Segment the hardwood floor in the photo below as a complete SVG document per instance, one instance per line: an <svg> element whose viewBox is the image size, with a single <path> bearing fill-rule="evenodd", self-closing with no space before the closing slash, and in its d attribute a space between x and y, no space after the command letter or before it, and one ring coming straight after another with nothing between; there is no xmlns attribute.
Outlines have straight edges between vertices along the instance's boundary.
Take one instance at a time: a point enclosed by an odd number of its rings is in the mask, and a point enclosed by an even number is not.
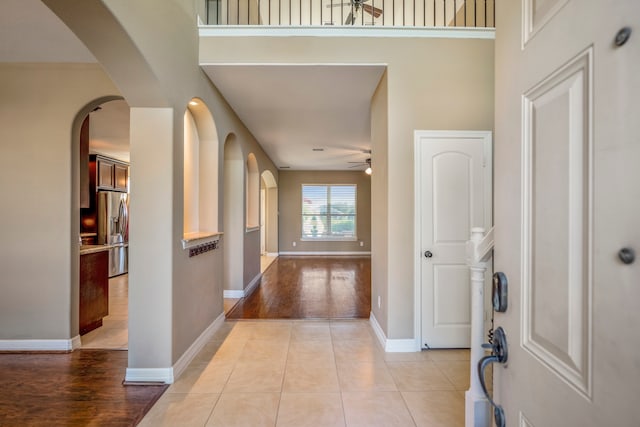
<svg viewBox="0 0 640 427"><path fill-rule="evenodd" d="M368 318L371 310L371 257L278 257L264 273L258 286L249 296L241 299L227 315L228 319L327 319Z"/></svg>
<svg viewBox="0 0 640 427"><path fill-rule="evenodd" d="M139 422L166 389L167 385L124 386L122 383L127 365L127 351L78 350L71 353L55 353L51 354L35 353L24 354L12 353L0 353L0 426L111 426L115 427L134 426Z"/></svg>

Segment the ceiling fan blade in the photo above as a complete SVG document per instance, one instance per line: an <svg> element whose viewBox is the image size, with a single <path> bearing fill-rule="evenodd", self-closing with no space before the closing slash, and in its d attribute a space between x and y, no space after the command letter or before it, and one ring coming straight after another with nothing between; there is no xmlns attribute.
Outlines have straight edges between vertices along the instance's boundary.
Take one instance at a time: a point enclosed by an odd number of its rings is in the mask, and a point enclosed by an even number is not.
<svg viewBox="0 0 640 427"><path fill-rule="evenodd" d="M376 18L378 18L383 12L383 10L381 9L368 4L363 4L362 7L365 12L367 12Z"/></svg>
<svg viewBox="0 0 640 427"><path fill-rule="evenodd" d="M355 21L355 18L353 12L350 12L345 21L344 25L353 25Z"/></svg>

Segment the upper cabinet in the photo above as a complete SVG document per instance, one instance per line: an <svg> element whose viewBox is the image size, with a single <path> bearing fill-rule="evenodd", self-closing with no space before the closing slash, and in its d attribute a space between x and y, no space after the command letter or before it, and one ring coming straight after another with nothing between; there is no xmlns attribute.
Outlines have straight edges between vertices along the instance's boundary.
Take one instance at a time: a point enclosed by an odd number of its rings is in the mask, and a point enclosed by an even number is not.
<svg viewBox="0 0 640 427"><path fill-rule="evenodd" d="M128 184L129 164L113 159L97 155L90 155L90 169L94 169L91 166L95 167L96 179L96 190L108 190L113 191L128 192Z"/></svg>
<svg viewBox="0 0 640 427"><path fill-rule="evenodd" d="M114 190L119 191L128 192L128 180L129 166L124 164L118 163L114 163Z"/></svg>

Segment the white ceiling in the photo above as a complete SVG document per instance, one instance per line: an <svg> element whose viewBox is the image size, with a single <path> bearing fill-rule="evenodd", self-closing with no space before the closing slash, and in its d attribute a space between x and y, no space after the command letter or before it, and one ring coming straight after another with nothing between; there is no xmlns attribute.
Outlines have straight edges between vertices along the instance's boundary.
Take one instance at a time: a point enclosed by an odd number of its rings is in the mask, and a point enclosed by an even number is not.
<svg viewBox="0 0 640 427"><path fill-rule="evenodd" d="M130 150L129 137L130 109L128 104L123 100L117 100L103 103L100 109L90 113L90 138L89 147L90 153L101 154L126 162L130 162Z"/></svg>
<svg viewBox="0 0 640 427"><path fill-rule="evenodd" d="M370 136L370 101L384 71L385 65L230 65L209 64L201 66L206 73L277 166L300 170L343 170L353 166L350 161L363 161L371 156L365 153L371 149ZM325 151L313 151L314 147Z"/></svg>
<svg viewBox="0 0 640 427"><path fill-rule="evenodd" d="M334 170L349 169L353 162L363 161L369 157L370 143L370 100L385 69L385 65L228 65L217 64L201 66L277 166L300 170ZM39 0L0 0L0 62L96 62L95 58L75 35ZM93 121L96 128L92 133L96 151L125 160L128 156L128 129L114 129L113 126L125 126L123 109L127 109L125 101L106 104ZM111 125L102 125L102 119L114 120ZM313 152L313 148L325 150Z"/></svg>

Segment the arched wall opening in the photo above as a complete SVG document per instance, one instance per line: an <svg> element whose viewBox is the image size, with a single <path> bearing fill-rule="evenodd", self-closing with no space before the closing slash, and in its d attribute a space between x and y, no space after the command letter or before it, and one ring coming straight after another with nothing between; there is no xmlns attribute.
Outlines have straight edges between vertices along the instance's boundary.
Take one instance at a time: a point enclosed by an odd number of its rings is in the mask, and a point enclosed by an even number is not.
<svg viewBox="0 0 640 427"><path fill-rule="evenodd" d="M253 153L249 153L247 157L246 180L246 229L254 229L260 226L260 196L259 192L260 186L260 177L257 159Z"/></svg>
<svg viewBox="0 0 640 427"><path fill-rule="evenodd" d="M223 286L225 298L238 298L243 296L244 278L244 252L245 212L244 204L245 200L245 162L239 142L234 134L228 134L224 146L223 181L223 246L224 260Z"/></svg>
<svg viewBox="0 0 640 427"><path fill-rule="evenodd" d="M261 174L260 181L260 215L261 237L261 254L273 257L278 255L278 192L277 183L271 171L266 170Z"/></svg>
<svg viewBox="0 0 640 427"><path fill-rule="evenodd" d="M74 119L72 126L71 150L72 154L72 188L71 225L72 255L71 294L70 317L72 336L82 334L81 323L87 320L80 317L81 311L81 297L80 256L84 245L97 244L97 203L98 195L95 182L91 185L91 173L95 174L96 170L90 168L90 154L99 154L122 160L128 160L128 137L124 136L129 134L128 105L121 96L106 96L95 99L83 106ZM90 342L81 337L77 345L85 347L88 345L94 348L126 348L128 344L126 338L117 342L103 338L99 330L92 334ZM128 321L121 329L125 335L128 328ZM120 101L115 109L111 107L113 101ZM107 111L107 119L100 114ZM114 312L109 305L109 314ZM96 133L95 128L102 129Z"/></svg>
<svg viewBox="0 0 640 427"><path fill-rule="evenodd" d="M184 115L184 218L183 231L185 236L210 233L219 231L218 210L218 161L219 143L215 123L210 111L204 102L197 98L193 98L189 103Z"/></svg>

